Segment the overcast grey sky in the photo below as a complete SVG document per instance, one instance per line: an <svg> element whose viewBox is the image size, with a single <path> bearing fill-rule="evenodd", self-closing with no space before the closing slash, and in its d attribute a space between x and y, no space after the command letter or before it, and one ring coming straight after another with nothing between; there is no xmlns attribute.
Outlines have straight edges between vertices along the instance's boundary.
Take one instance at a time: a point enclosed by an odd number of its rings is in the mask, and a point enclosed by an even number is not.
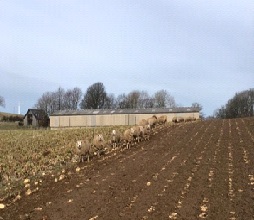
<svg viewBox="0 0 254 220"><path fill-rule="evenodd" d="M54 91L60 86L66 89L77 87L81 88L83 92L93 83L102 82L108 93L113 93L117 96L122 93L128 93L135 89L147 91L151 95L164 88L175 98L176 103L182 106L189 106L194 102L200 103L206 116L212 115L214 110L224 104L237 92L254 87L254 0L196 0L192 1L186 0L59 0L0 0L0 78L1 82L0 95L4 97L6 104L5 108L0 107L0 111L13 113L17 112L19 100L21 104L21 113L26 113L27 109L32 107L45 91Z"/></svg>

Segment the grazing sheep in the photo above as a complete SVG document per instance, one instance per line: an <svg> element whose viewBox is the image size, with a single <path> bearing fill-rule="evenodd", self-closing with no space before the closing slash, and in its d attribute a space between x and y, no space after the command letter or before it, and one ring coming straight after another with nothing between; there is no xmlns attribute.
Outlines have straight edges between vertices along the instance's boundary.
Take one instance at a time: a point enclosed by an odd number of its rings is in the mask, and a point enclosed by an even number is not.
<svg viewBox="0 0 254 220"><path fill-rule="evenodd" d="M173 117L172 120L172 122L177 123L184 122L184 118L182 117Z"/></svg>
<svg viewBox="0 0 254 220"><path fill-rule="evenodd" d="M141 140L140 135L141 135L140 126L133 126L135 127L131 127L131 134L133 137L133 139L135 142L137 142L135 141L140 142L140 138Z"/></svg>
<svg viewBox="0 0 254 220"><path fill-rule="evenodd" d="M182 117L178 117L177 120L178 123L184 122L184 118Z"/></svg>
<svg viewBox="0 0 254 220"><path fill-rule="evenodd" d="M140 131L140 136L139 134L140 140L141 141L145 140L144 131L144 127L142 126L138 126Z"/></svg>
<svg viewBox="0 0 254 220"><path fill-rule="evenodd" d="M165 124L167 121L167 116L165 115L163 115L158 118L158 123L161 124Z"/></svg>
<svg viewBox="0 0 254 220"><path fill-rule="evenodd" d="M111 135L111 143L114 150L118 145L119 147L121 140L121 133L117 130L112 130Z"/></svg>
<svg viewBox="0 0 254 220"><path fill-rule="evenodd" d="M93 150L91 144L89 140L85 139L86 140L78 140L76 143L75 153L80 157L80 161L78 162L84 162L84 158L87 157L87 161L89 162L90 155L94 154L93 153Z"/></svg>
<svg viewBox="0 0 254 220"><path fill-rule="evenodd" d="M148 123L149 124L151 129L155 128L155 127L157 123L157 118L155 115L153 116L152 117L147 119Z"/></svg>
<svg viewBox="0 0 254 220"><path fill-rule="evenodd" d="M138 125L143 126L148 125L149 124L147 120L145 119L141 119L143 120L139 121Z"/></svg>
<svg viewBox="0 0 254 220"><path fill-rule="evenodd" d="M101 153L103 153L104 152L105 142L102 134L98 134L94 136L93 142L93 146L98 156L100 157Z"/></svg>
<svg viewBox="0 0 254 220"><path fill-rule="evenodd" d="M191 116L188 117L183 120L186 122L196 121L195 120L197 119L195 117Z"/></svg>
<svg viewBox="0 0 254 220"><path fill-rule="evenodd" d="M130 148L131 143L132 145L133 137L131 133L131 129L128 129L124 131L123 136L123 141L126 146L127 149L131 149Z"/></svg>
<svg viewBox="0 0 254 220"><path fill-rule="evenodd" d="M177 123L177 117L173 117L172 120L172 122Z"/></svg>
<svg viewBox="0 0 254 220"><path fill-rule="evenodd" d="M143 132L144 140L149 140L150 138L151 128L150 130L150 125L147 125L143 127Z"/></svg>

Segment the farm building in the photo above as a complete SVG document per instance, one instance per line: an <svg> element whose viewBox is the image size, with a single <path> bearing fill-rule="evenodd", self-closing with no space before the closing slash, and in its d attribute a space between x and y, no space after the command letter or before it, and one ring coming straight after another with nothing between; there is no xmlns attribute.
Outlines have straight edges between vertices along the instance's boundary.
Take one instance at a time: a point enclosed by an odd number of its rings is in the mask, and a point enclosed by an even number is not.
<svg viewBox="0 0 254 220"><path fill-rule="evenodd" d="M28 109L27 113L25 115L23 120L24 124L24 126L31 126L35 127L42 126L48 126L49 122L49 118L45 111L41 109Z"/></svg>
<svg viewBox="0 0 254 220"><path fill-rule="evenodd" d="M53 113L50 117L50 128L53 129L71 128L80 127L108 126L117 125L134 125L138 123L142 119L146 119L154 115L159 116L163 115L167 115L167 120L171 122L174 117L184 118L182 119L191 118L199 119L199 109L190 107L182 107L180 108L165 108L155 109L157 108L149 109L107 109L73 110L66 110L60 111Z"/></svg>

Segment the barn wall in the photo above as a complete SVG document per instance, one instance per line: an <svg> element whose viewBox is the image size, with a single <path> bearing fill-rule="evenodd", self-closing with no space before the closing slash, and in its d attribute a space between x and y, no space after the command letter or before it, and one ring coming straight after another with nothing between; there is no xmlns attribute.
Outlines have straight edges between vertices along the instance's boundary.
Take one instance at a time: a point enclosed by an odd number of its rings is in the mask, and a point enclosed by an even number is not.
<svg viewBox="0 0 254 220"><path fill-rule="evenodd" d="M32 122L31 126L35 127L38 126L38 122L34 115L32 115ZM24 126L28 126L28 115L27 113L24 119L23 118ZM31 114L29 111L29 116Z"/></svg>
<svg viewBox="0 0 254 220"><path fill-rule="evenodd" d="M28 122L27 124L27 114L23 120L24 126L27 126Z"/></svg>
<svg viewBox="0 0 254 220"><path fill-rule="evenodd" d="M34 115L32 117L32 126L37 127L38 126L38 122Z"/></svg>
<svg viewBox="0 0 254 220"><path fill-rule="evenodd" d="M171 122L173 117L184 117L182 118L193 117L199 120L199 112L187 112L183 113L165 113L157 114L153 113L149 114L115 114L95 115L97 114L91 115L63 115L51 116L50 119L50 127L53 129L64 128L87 127L100 126L123 125L133 125L138 124L139 121L143 119L147 119L155 115L158 117L162 115L167 115L167 118L168 122Z"/></svg>

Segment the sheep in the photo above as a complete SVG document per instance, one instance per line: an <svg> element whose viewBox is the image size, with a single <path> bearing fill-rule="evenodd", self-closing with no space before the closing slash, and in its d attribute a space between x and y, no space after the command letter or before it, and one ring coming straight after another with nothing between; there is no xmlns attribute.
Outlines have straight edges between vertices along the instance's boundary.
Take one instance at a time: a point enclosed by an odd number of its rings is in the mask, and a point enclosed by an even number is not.
<svg viewBox="0 0 254 220"><path fill-rule="evenodd" d="M140 131L140 136L139 134L140 140L141 141L145 140L144 131L144 126L138 126Z"/></svg>
<svg viewBox="0 0 254 220"><path fill-rule="evenodd" d="M161 124L165 124L167 121L167 116L165 115L161 115L158 119L158 123Z"/></svg>
<svg viewBox="0 0 254 220"><path fill-rule="evenodd" d="M184 118L180 117L173 117L172 120L172 122L177 123L184 122Z"/></svg>
<svg viewBox="0 0 254 220"><path fill-rule="evenodd" d="M148 123L149 124L151 129L154 128L155 128L155 127L157 123L157 118L154 114L152 117L147 119Z"/></svg>
<svg viewBox="0 0 254 220"><path fill-rule="evenodd" d="M143 132L144 140L149 140L150 138L150 131L151 133L150 125L145 125L143 128Z"/></svg>
<svg viewBox="0 0 254 220"><path fill-rule="evenodd" d="M105 143L104 139L102 134L98 134L94 136L93 142L93 146L98 156L100 157L101 153L104 151Z"/></svg>
<svg viewBox="0 0 254 220"><path fill-rule="evenodd" d="M94 154L93 153L93 151L90 141L87 139L83 139L85 140L77 140L76 142L76 146L75 150L76 154L80 157L80 161L78 162L84 162L84 157L87 157L87 161L89 162L90 155Z"/></svg>
<svg viewBox="0 0 254 220"><path fill-rule="evenodd" d="M143 126L148 125L149 124L147 120L145 119L141 119L143 120L139 121L138 125Z"/></svg>
<svg viewBox="0 0 254 220"><path fill-rule="evenodd" d="M135 127L131 127L131 134L133 137L134 141L138 140L136 141L139 142L140 142L140 134L141 136L140 126L133 126Z"/></svg>
<svg viewBox="0 0 254 220"><path fill-rule="evenodd" d="M184 118L182 117L178 117L177 120L178 123L184 122Z"/></svg>
<svg viewBox="0 0 254 220"><path fill-rule="evenodd" d="M172 120L172 122L177 123L177 117L173 117Z"/></svg>
<svg viewBox="0 0 254 220"><path fill-rule="evenodd" d="M111 143L114 150L118 145L119 147L121 140L121 133L117 130L112 130L111 135Z"/></svg>
<svg viewBox="0 0 254 220"><path fill-rule="evenodd" d="M195 121L197 119L195 117L191 116L188 117L183 120L186 122Z"/></svg>
<svg viewBox="0 0 254 220"><path fill-rule="evenodd" d="M126 129L123 134L123 138L122 136L123 140L124 144L125 144L127 149L130 149L131 143L132 145L133 137L131 133L131 129Z"/></svg>

